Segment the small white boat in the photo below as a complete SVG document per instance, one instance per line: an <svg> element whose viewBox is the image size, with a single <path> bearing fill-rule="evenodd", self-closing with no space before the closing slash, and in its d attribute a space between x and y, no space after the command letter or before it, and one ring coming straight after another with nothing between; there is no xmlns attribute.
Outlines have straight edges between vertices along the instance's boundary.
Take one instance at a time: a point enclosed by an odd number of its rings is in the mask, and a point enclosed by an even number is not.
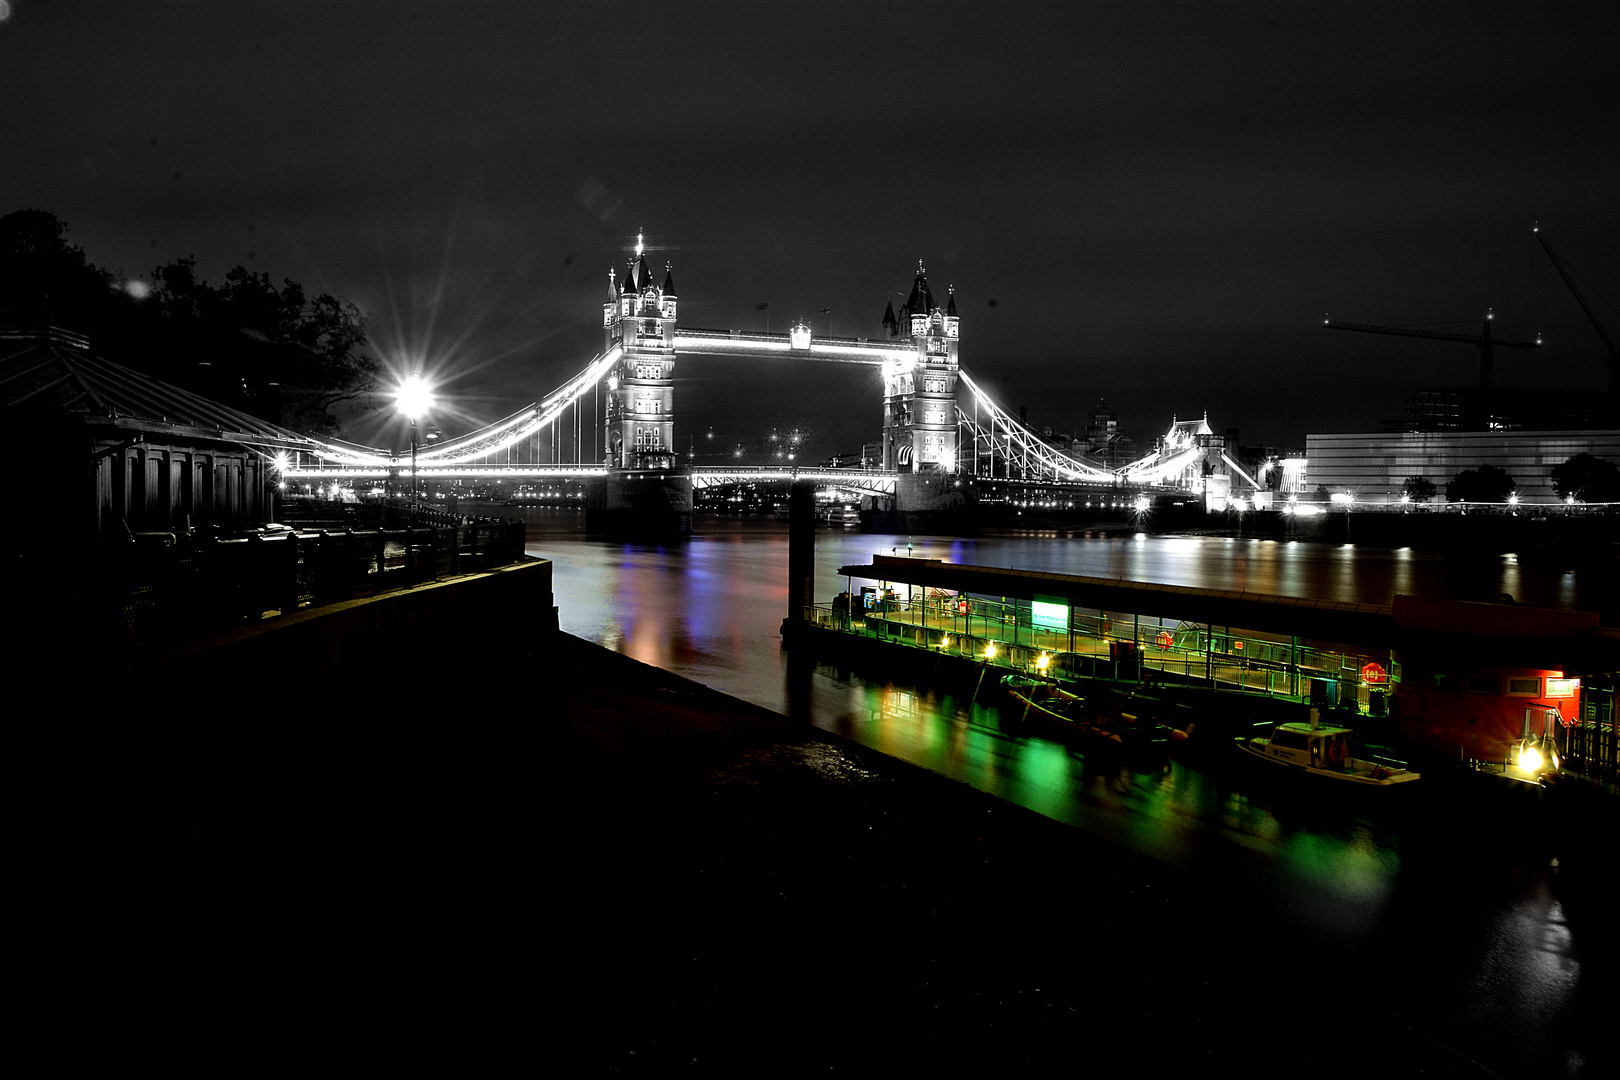
<svg viewBox="0 0 1620 1080"><path fill-rule="evenodd" d="M1417 780L1421 774L1401 766L1357 756L1351 744L1353 729L1317 723L1314 709L1311 722L1278 723L1270 735L1237 740L1239 749L1252 756L1273 765L1344 783L1371 786L1391 786Z"/></svg>

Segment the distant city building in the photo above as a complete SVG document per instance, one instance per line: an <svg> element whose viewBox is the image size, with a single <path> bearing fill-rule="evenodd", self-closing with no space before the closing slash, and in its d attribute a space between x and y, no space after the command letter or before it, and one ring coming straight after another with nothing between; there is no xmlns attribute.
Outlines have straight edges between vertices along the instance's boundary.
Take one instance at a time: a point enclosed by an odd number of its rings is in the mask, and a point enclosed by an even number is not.
<svg viewBox="0 0 1620 1080"><path fill-rule="evenodd" d="M1117 411L1104 400L1099 399L1099 404L1089 412L1083 447L1077 447L1089 461L1103 468L1117 471L1137 459L1136 441L1121 433Z"/></svg>
<svg viewBox="0 0 1620 1080"><path fill-rule="evenodd" d="M1093 452L1100 450L1120 434L1117 411L1107 404L1106 399L1100 399L1099 404L1090 411L1086 431L1086 441Z"/></svg>
<svg viewBox="0 0 1620 1080"><path fill-rule="evenodd" d="M1496 388L1487 400L1478 387L1424 387L1407 399L1402 416L1380 419L1378 429L1381 433L1511 430L1539 431L1602 430L1615 425L1610 399L1601 394L1578 394L1560 390Z"/></svg>
<svg viewBox="0 0 1620 1080"><path fill-rule="evenodd" d="M1226 446L1225 436L1215 433L1208 423L1207 415L1198 421L1184 421L1174 418L1170 429L1156 441L1155 448L1161 461L1177 465L1174 473L1165 475L1161 481L1189 491L1206 491L1206 478L1217 476L1226 477L1222 462Z"/></svg>
<svg viewBox="0 0 1620 1080"><path fill-rule="evenodd" d="M1297 493L1303 484L1305 457L1303 453L1273 446L1236 445L1232 453L1239 467L1255 480L1261 490L1285 495Z"/></svg>
<svg viewBox="0 0 1620 1080"><path fill-rule="evenodd" d="M1075 440L1071 435L1057 431L1049 425L1042 428L1041 437L1044 442L1058 450L1069 453L1075 450Z"/></svg>
<svg viewBox="0 0 1620 1080"><path fill-rule="evenodd" d="M1357 502L1379 503L1398 502L1408 476L1430 480L1439 491L1436 501L1444 502L1446 485L1460 472L1491 465L1507 473L1516 483L1520 500L1533 504L1559 501L1549 476L1552 468L1583 452L1620 465L1620 429L1579 431L1448 431L1307 435L1308 484L1335 494L1353 495Z"/></svg>

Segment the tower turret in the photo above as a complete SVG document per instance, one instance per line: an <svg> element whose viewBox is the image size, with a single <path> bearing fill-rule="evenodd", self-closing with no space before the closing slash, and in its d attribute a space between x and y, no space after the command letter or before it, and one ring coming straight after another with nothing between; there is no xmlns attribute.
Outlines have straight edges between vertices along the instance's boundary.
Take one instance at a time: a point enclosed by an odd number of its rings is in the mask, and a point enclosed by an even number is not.
<svg viewBox="0 0 1620 1080"><path fill-rule="evenodd" d="M939 308L932 295L921 259L900 322L908 331L915 355L907 361L886 363L883 370L885 382L883 468L904 471L935 470L954 473L958 467L958 445L955 409L955 393L958 369L959 321L954 302L954 286L950 286L947 309Z"/></svg>
<svg viewBox="0 0 1620 1080"><path fill-rule="evenodd" d="M605 349L622 343L623 356L607 377L604 455L610 469L661 469L673 467L673 395L674 335L677 309L672 277L672 264L666 263L665 287L655 286L646 264L644 240L640 234L617 295L604 306Z"/></svg>

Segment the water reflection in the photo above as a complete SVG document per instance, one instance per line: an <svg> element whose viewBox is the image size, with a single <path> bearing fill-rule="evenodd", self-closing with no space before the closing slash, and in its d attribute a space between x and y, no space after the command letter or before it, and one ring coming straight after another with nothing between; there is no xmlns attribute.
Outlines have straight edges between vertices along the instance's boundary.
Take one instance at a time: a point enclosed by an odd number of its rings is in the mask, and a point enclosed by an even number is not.
<svg viewBox="0 0 1620 1080"><path fill-rule="evenodd" d="M1185 864L1205 857L1198 834L1213 829L1237 847L1272 844L1279 826L1245 796L1183 766L1152 778L1111 775L1058 745L1015 736L989 704L814 666L813 658L790 659L780 646L779 625L786 609L786 541L782 528L735 525L670 546L645 546L557 536L535 542L530 550L554 560L556 597L563 629L797 719L807 721L1172 862ZM1220 589L1243 589L1386 605L1396 593L1449 596L1511 593L1522 602L1557 606L1578 600L1575 574L1537 572L1513 562L1457 564L1428 553L1244 539L1138 536L1126 539L937 538L823 533L816 538L816 594L823 600L850 584L836 574L838 566L868 562L871 553L913 544L916 556ZM1303 879L1314 862L1299 855L1284 861ZM1359 867L1345 871L1346 881L1368 881L1369 871Z"/></svg>
<svg viewBox="0 0 1620 1080"><path fill-rule="evenodd" d="M1070 746L1019 732L1016 719L991 705L969 702L926 689L864 681L856 672L818 665L816 681L839 687L847 707L826 727L873 749L926 768L1170 864L1217 873L1284 904L1302 927L1337 938L1368 933L1379 924L1402 863L1388 828L1363 817L1331 813L1306 816L1284 801L1276 806L1234 787L1232 780L1175 760L1159 771L1135 772L1113 761L1092 761Z"/></svg>

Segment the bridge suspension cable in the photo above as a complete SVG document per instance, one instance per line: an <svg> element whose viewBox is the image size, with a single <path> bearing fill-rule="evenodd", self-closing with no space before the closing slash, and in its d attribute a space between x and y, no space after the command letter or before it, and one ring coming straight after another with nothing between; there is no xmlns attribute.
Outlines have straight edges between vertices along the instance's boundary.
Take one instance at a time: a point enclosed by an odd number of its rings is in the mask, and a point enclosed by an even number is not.
<svg viewBox="0 0 1620 1080"><path fill-rule="evenodd" d="M572 405L600 382L622 355L622 346L616 345L592 359L579 373L536 405L532 405L504 420L454 441L437 446L421 457L438 465L478 460L500 451L548 428Z"/></svg>
<svg viewBox="0 0 1620 1080"><path fill-rule="evenodd" d="M972 396L974 411L972 416L958 404L956 408L958 420L977 441L988 443L993 458L998 452L1010 470L1016 463L1022 479L1114 482L1116 478L1113 472L1079 460L1046 443L1024 424L1004 411L968 374L966 370L959 367L957 373L959 382ZM989 427L985 428L978 415L981 408L989 415Z"/></svg>
<svg viewBox="0 0 1620 1080"><path fill-rule="evenodd" d="M566 410L600 382L622 355L622 347L617 344L594 358L577 374L537 404L531 404L508 417L463 436L417 451L418 465L439 467L480 461L549 428ZM393 452L333 442L315 441L314 446L318 456L340 465L377 468L393 465L396 456Z"/></svg>

